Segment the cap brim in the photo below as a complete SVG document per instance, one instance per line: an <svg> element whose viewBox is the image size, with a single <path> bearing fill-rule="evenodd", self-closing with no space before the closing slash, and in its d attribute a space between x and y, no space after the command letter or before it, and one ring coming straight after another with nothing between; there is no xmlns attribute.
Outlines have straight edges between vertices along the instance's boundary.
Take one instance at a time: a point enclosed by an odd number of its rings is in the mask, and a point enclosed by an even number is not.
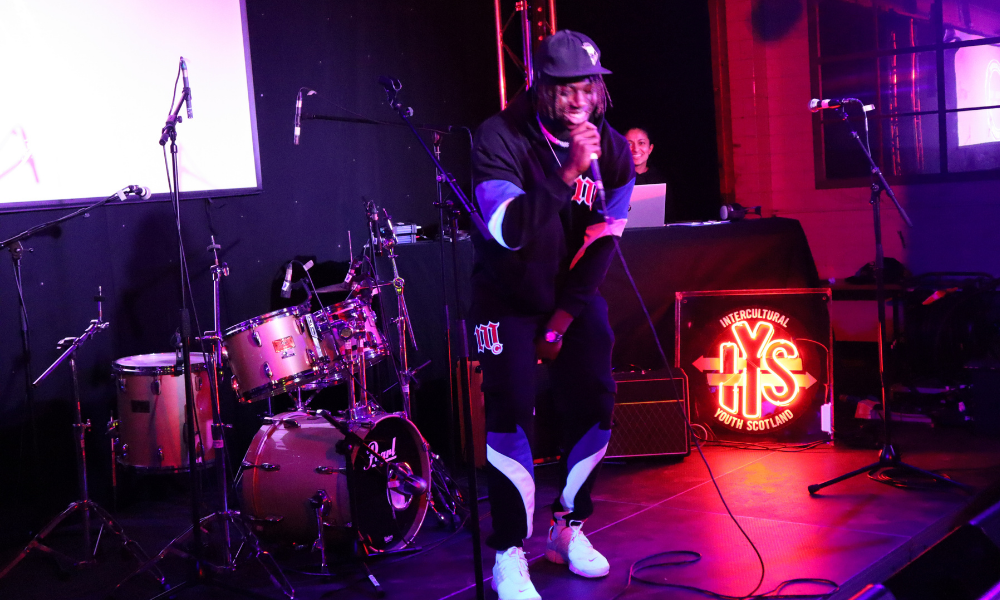
<svg viewBox="0 0 1000 600"><path fill-rule="evenodd" d="M609 70L599 66L595 66L582 72L580 71L568 71L556 72L543 70L541 74L546 77L557 79L570 79L581 78L596 75L602 75L611 74L613 73Z"/></svg>

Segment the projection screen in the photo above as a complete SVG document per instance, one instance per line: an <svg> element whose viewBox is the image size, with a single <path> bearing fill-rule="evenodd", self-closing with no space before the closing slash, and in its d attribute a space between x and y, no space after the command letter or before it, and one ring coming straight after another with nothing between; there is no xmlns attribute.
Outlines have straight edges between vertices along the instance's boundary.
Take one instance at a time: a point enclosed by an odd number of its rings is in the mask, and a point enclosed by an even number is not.
<svg viewBox="0 0 1000 600"><path fill-rule="evenodd" d="M261 189L261 180L245 2L240 0L0 0L0 205L0 211L29 210L79 204L107 196L127 185L143 185L166 198L168 190L160 133L168 117L181 55L187 63L192 94L193 117L177 124L180 189L184 198L252 193ZM183 82L178 80L176 93L179 98Z"/></svg>

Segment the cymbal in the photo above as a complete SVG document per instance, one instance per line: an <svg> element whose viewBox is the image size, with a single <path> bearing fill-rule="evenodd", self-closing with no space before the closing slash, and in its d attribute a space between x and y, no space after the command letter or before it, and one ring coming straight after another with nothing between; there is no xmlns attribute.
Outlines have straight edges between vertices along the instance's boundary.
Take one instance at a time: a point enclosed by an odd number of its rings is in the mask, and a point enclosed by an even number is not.
<svg viewBox="0 0 1000 600"><path fill-rule="evenodd" d="M362 289L369 289L373 287L371 279L366 279L356 283L338 283L318 288L314 291L317 293L326 293L345 292ZM392 282L379 282L377 287L384 287L393 285Z"/></svg>

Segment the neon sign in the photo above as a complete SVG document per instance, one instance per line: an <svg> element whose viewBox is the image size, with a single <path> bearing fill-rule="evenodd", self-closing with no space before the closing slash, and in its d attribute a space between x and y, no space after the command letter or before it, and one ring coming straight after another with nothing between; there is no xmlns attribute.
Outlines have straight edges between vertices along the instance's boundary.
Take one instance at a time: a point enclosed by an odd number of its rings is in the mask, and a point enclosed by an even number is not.
<svg viewBox="0 0 1000 600"><path fill-rule="evenodd" d="M782 428L796 419L799 401L817 381L815 377L804 370L802 357L793 337L788 332L789 318L776 311L763 308L751 308L731 312L717 321L725 329L711 346L711 354L700 356L692 365L706 375L708 385L716 397L713 420L729 429L745 432L764 432Z"/></svg>

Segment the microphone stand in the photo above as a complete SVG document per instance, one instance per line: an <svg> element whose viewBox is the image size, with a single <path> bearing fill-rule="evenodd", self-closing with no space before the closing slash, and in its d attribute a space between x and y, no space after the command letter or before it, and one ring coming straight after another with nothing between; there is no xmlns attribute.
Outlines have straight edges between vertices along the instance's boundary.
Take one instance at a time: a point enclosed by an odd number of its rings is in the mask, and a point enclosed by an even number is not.
<svg viewBox="0 0 1000 600"><path fill-rule="evenodd" d="M878 363L883 422L883 444L876 462L821 483L807 486L809 493L813 495L821 489L864 473L884 468L890 468L919 475L942 483L969 489L966 485L903 462L900 454L893 446L891 442L890 410L888 401L891 395L886 376L885 365L885 356L887 331L885 304L884 271L884 262L880 208L880 195L884 190L907 225L913 227L912 223L905 211L899 203L881 171L872 158L869 149L861 139L858 133L848 122L848 117L845 107L836 108L840 117L851 131L851 135L868 161L872 177L870 201L872 207L875 245L875 264L874 268L877 310L879 324L878 345ZM866 139L867 137L867 114L865 114ZM848 99L860 104L860 100Z"/></svg>
<svg viewBox="0 0 1000 600"><path fill-rule="evenodd" d="M98 318L91 321L80 336L61 339L56 347L65 350L30 386L37 386L68 359L70 364L75 420L73 424L75 442L77 474L80 499L71 503L67 508L48 523L17 556L0 573L0 579L6 575L34 549L49 555L56 561L62 572L84 565L95 563L101 536L106 528L119 538L127 552L140 563L149 559L137 542L130 539L108 513L89 497L86 461L86 431L91 428L90 419L83 423L76 356L76 352L86 341L110 325L104 321L101 305L102 298L100 286L95 300L98 305ZM78 511L82 511L83 542L84 558L78 561L44 544L44 539L67 518ZM91 512L102 522L96 542L91 543ZM163 575L157 568L155 577L162 583Z"/></svg>
<svg viewBox="0 0 1000 600"><path fill-rule="evenodd" d="M462 305L461 288L458 281L459 266L457 245L458 217L460 213L449 201L449 215L452 237L453 280L456 302L456 317L459 330L459 389L464 415L465 428L467 432L466 455L469 491L468 502L472 527L473 558L477 600L483 600L485 596L478 500L479 496L474 452L475 446L471 438L473 427L471 412L470 369L467 328ZM483 235L487 235L487 228L476 208L457 184L453 176L447 173L434 153L428 146L409 119L413 113L412 109L396 101L396 94L402 86L398 80L392 79L389 84L383 83L389 104L409 128L434 164L439 173L472 221Z"/></svg>
<svg viewBox="0 0 1000 600"><path fill-rule="evenodd" d="M181 303L180 314L180 362L178 370L184 379L187 454L191 486L191 528L170 542L158 556L143 565L117 585L116 591L134 576L149 568L172 551L191 561L189 577L179 584L155 596L150 600L160 600L175 596L178 591L200 585L224 586L211 578L216 571L232 570L235 566L229 553L229 527L225 527L226 545L226 564L223 568L213 565L205 559L207 546L203 541L203 528L212 515L202 519L200 513L202 494L200 471L202 467L195 430L196 408L191 372L190 352L192 337L190 312L187 301L191 295L181 225L177 136L176 125L181 122L180 110L190 100L190 89L185 86L176 105L171 111L161 132L159 143L162 147L170 141L171 167L171 199L175 213L179 258ZM234 525L254 547L254 555L268 573L272 583L290 598L294 598L294 591L279 569L273 572L260 556L271 557L260 550L252 533L240 520L228 518L228 508L226 506L224 523ZM216 365L214 359L209 361L210 375L210 387L214 390L213 419L217 414L217 397ZM225 448L216 457L225 478ZM178 546L190 536L187 552L180 550ZM218 286L218 278L222 274L213 270L214 286ZM229 482L223 482L223 499L227 502L226 486ZM237 590L249 595L249 590ZM282 581L275 579L279 574Z"/></svg>
<svg viewBox="0 0 1000 600"><path fill-rule="evenodd" d="M37 443L37 429L34 412L35 397L32 376L30 341L30 331L22 283L23 279L21 262L25 249L21 242L48 228L86 213L116 199L124 200L124 189L92 204L55 219L41 223L0 242L0 250L6 248L10 253L13 265L15 284L17 288L23 363L25 379L25 395L28 429L32 461L38 456ZM20 466L33 474L38 471L30 463ZM35 489L37 482L36 476L32 475L32 481L28 489ZM34 251L28 247L27 252Z"/></svg>

